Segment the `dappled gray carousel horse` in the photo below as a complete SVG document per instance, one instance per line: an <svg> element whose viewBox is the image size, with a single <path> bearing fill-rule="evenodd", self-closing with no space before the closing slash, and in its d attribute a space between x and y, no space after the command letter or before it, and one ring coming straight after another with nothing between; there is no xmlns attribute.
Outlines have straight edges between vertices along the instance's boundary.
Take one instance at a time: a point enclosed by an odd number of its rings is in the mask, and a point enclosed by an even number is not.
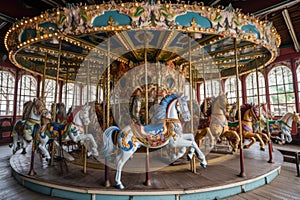
<svg viewBox="0 0 300 200"><path fill-rule="evenodd" d="M207 127L201 130L198 130L195 137L197 141L203 139L206 135L207 133L210 139L211 145L215 145L216 141L220 140L220 138L224 137L226 138L233 149L235 152L238 148L238 145L240 141L240 138L237 132L229 129L226 113L227 111L227 106L228 104L226 94L221 94L217 97L213 98L213 99L210 106L211 106L211 111L209 127Z"/></svg>
<svg viewBox="0 0 300 200"><path fill-rule="evenodd" d="M23 119L16 122L16 123L13 128L12 132L13 142L10 146L13 150L13 154L15 154L19 149L23 148L22 154L26 154L26 149L28 145L33 139L33 135L32 135L35 123L36 124L41 124L41 118L46 118L51 119L51 114L45 107L45 103L39 99L35 98L33 101L29 101L24 104L24 108Z"/></svg>
<svg viewBox="0 0 300 200"><path fill-rule="evenodd" d="M121 189L125 188L121 181L121 174L123 166L127 161L142 145L151 148L159 148L168 145L172 147L184 148L189 146L190 150L188 154L188 159L191 159L195 151L200 160L200 164L204 169L207 164L204 154L200 150L195 141L192 133L188 134L182 134L182 125L179 119L178 113L180 114L184 121L189 121L191 116L187 104L186 99L178 95L173 94L167 96L162 99L157 112L155 116L156 124L152 124L147 126L143 126L139 124L134 123L125 127L122 131L116 126L112 126L106 129L103 134L103 144L102 151L107 158L111 154L115 147L113 138L117 138L117 145L121 150L117 156L117 170L115 178L117 188Z"/></svg>
<svg viewBox="0 0 300 200"><path fill-rule="evenodd" d="M294 122L298 124L300 124L300 118L298 113L287 112L287 113L283 115L280 119L276 120L268 120L263 116L265 115L261 115L261 118L260 123L259 123L255 125L260 126L261 130L266 131L267 127L267 123L269 124L270 130L271 133L276 130L279 130L280 132L278 136L271 136L271 139L275 141L282 143L280 144L285 144L287 141L288 143L292 142L292 134L291 136L292 123Z"/></svg>

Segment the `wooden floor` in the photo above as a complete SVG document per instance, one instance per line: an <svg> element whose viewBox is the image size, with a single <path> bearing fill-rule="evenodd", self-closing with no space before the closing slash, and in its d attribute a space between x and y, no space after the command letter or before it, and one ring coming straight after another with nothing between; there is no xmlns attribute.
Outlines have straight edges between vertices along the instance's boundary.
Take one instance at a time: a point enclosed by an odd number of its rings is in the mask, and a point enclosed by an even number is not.
<svg viewBox="0 0 300 200"><path fill-rule="evenodd" d="M283 163L282 168L281 174L274 180L270 184L249 192L240 194L226 199L293 199L300 199L300 191L299 187L300 183L300 178L296 176L296 169L294 164L288 163ZM17 183L14 179L11 174L11 170L9 164L9 159L11 155L11 150L5 145L0 146L0 188L0 199L60 199L56 198L47 196L33 192L25 188ZM132 185L128 184L129 188L136 189L136 187L145 187L137 180L144 179L144 175L137 175L142 177L136 177L137 182ZM152 173L152 181L155 188L159 189L159 184L154 181L157 174ZM209 173L201 171L201 175L205 177L209 180ZM250 176L252 172L246 168L246 172L247 176ZM290 147L286 145L285 148L300 148L300 146L290 146ZM170 180L176 185L180 184L180 182L174 181ZM99 187L99 182L94 183ZM219 167L213 165L209 167ZM176 176L172 178L176 181ZM191 187L191 185L186 185L186 187ZM126 179L126 174L123 178ZM175 185L170 185L171 188ZM237 174L230 174L234 176ZM220 171L220 176L222 173ZM123 182L126 184L126 181Z"/></svg>

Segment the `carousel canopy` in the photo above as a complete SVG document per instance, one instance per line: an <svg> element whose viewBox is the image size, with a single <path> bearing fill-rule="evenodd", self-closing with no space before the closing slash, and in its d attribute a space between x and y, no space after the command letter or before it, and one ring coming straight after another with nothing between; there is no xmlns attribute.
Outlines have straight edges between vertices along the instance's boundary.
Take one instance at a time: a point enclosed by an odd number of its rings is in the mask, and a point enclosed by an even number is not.
<svg viewBox="0 0 300 200"><path fill-rule="evenodd" d="M64 8L57 8L43 13L36 17L23 19L12 26L5 36L5 46L9 53L9 58L17 67L52 78L58 78L62 80L84 80L88 77L90 82L97 83L107 74L108 65L110 67L108 72L112 74L124 73L130 69L145 63L164 63L183 73L187 79L192 78L197 81L202 81L205 77L216 78L224 78L232 76L237 72L234 66L238 66L239 74L248 73L271 63L278 56L278 48L281 42L280 37L271 22L257 19L250 15L244 14L230 5L223 9L204 6L200 3L191 5L185 4L173 4L150 1L118 3L112 2L91 6L70 4ZM193 70L186 70L189 66Z"/></svg>

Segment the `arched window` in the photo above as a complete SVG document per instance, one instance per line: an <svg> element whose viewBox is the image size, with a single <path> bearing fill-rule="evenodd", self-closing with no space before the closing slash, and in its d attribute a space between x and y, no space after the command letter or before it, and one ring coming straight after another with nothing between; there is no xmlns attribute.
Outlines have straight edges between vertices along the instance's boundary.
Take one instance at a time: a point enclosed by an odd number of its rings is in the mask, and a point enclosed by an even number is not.
<svg viewBox="0 0 300 200"><path fill-rule="evenodd" d="M13 113L13 108L14 90L15 80L14 76L10 73L6 71L0 71L0 115L3 116L12 115Z"/></svg>
<svg viewBox="0 0 300 200"><path fill-rule="evenodd" d="M273 115L281 116L285 114L287 112L294 112L295 110L295 101L293 85L292 73L290 69L286 66L278 66L273 68L270 72L268 76L270 102L270 106L271 112L275 114Z"/></svg>
<svg viewBox="0 0 300 200"><path fill-rule="evenodd" d="M246 87L247 103L253 103L258 104L258 98L257 81L256 72L251 72L246 78ZM260 103L266 103L265 84L265 80L263 74L260 72L258 72L259 90L259 97Z"/></svg>
<svg viewBox="0 0 300 200"><path fill-rule="evenodd" d="M66 105L67 112L71 106L76 106L80 105L80 88L77 84L76 87L74 83L67 83L69 84L64 84L62 90L62 102L66 104L65 107Z"/></svg>
<svg viewBox="0 0 300 200"><path fill-rule="evenodd" d="M220 89L220 82L216 80L210 80L205 82L206 90L206 97L215 97L219 96L221 90ZM200 97L201 101L204 100L204 86L203 82L200 86Z"/></svg>
<svg viewBox="0 0 300 200"><path fill-rule="evenodd" d="M55 91L56 81L54 80L49 79L45 79L45 95L44 93L46 107L50 110L53 103L54 103L55 97ZM41 87L40 91L42 92L42 84L39 86ZM59 93L60 92L57 92L57 98ZM43 94L39 95L42 96L42 95ZM57 100L58 102L58 97Z"/></svg>
<svg viewBox="0 0 300 200"><path fill-rule="evenodd" d="M296 70L298 85L298 96L300 99L300 65L299 65Z"/></svg>
<svg viewBox="0 0 300 200"><path fill-rule="evenodd" d="M32 101L37 95L37 82L35 78L33 76L29 75L23 75L19 81L18 84L18 92L19 90L18 98L17 109L17 113L18 115L22 115L23 113L23 107L24 103L28 101Z"/></svg>
<svg viewBox="0 0 300 200"><path fill-rule="evenodd" d="M228 78L225 82L225 91L227 94L228 102L231 104L235 103L236 101L237 103L237 88L236 77L230 77L232 78ZM238 78L239 90L240 104L242 104L242 90L240 78L239 80Z"/></svg>

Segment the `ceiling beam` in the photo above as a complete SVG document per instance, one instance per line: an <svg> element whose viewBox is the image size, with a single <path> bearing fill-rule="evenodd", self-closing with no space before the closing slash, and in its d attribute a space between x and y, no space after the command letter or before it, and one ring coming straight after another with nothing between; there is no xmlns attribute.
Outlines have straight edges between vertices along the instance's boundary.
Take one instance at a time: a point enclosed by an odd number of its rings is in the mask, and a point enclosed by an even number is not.
<svg viewBox="0 0 300 200"><path fill-rule="evenodd" d="M2 19L2 20L7 22L14 23L18 21L18 20L7 15L6 14L0 13L0 19Z"/></svg>
<svg viewBox="0 0 300 200"><path fill-rule="evenodd" d="M255 17L266 15L273 12L287 8L299 3L300 1L300 0L288 0L286 1L285 1L275 5L269 7L255 12L253 13Z"/></svg>
<svg viewBox="0 0 300 200"><path fill-rule="evenodd" d="M299 42L298 41L294 30L293 25L290 18L289 13L287 9L284 9L282 12L282 14L284 18L285 22L287 26L291 37L293 41L296 52L299 52L300 50Z"/></svg>
<svg viewBox="0 0 300 200"><path fill-rule="evenodd" d="M43 2L55 8L58 7L62 7L63 5L62 6L59 2L58 4L55 0L40 0Z"/></svg>

